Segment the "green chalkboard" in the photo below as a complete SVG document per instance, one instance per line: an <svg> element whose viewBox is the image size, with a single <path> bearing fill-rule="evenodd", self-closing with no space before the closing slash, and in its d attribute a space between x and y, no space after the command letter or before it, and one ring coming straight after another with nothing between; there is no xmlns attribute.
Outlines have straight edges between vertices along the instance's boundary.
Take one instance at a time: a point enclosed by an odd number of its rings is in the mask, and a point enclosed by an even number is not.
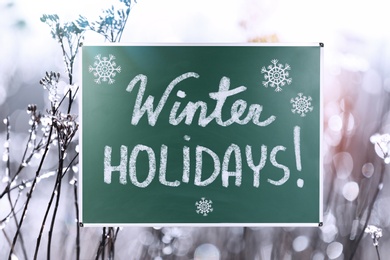
<svg viewBox="0 0 390 260"><path fill-rule="evenodd" d="M182 45L124 46L120 45L82 46L81 142L81 157L82 169L80 190L81 204L81 220L86 225L142 225L146 226L163 225L277 225L318 225L322 220L321 155L321 44L287 46L277 45Z"/></svg>

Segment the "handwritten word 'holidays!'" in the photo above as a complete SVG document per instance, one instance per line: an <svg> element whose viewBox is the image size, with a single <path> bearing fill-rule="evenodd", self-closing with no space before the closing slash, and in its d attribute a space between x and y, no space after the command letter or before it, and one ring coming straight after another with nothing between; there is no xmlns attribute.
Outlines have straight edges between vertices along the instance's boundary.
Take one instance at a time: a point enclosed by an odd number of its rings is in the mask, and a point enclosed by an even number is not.
<svg viewBox="0 0 390 260"><path fill-rule="evenodd" d="M253 187L260 187L260 172L264 167L268 158L272 165L281 171L281 177L277 180L267 179L269 183L279 186L285 183L290 178L290 171L288 167L279 163L276 158L279 151L285 151L286 147L280 145L273 147L269 152L266 144L259 147L261 152L259 160L253 158L251 145L246 145L243 151L237 144L231 143L227 148L221 161L219 156L209 148L199 145L195 146L195 167L194 186L206 186L212 183L221 175L222 186L229 187L229 177L235 178L235 185L240 187L242 180L243 162L242 153L245 153L246 164L253 172ZM170 125L178 125L184 120L184 124L191 125L197 110L200 109L198 125L204 127L214 120L219 125L225 127L236 123L244 126L250 122L260 127L265 127L275 121L276 117L273 115L262 121L260 119L262 106L258 104L251 104L245 117L244 114L248 106L246 101L239 99L234 102L231 107L231 118L223 122L222 115L223 106L227 98L247 90L244 85L230 90L230 79L226 77L221 78L218 92L209 92L209 97L216 101L214 110L207 117L207 103L202 101L188 102L180 114L177 113L182 102L176 101L170 111L169 121ZM159 182L164 186L177 187L182 183L178 180L172 181L167 180L168 145L162 144L159 151L160 159L160 166L156 164L156 154L151 147L141 144L136 144L128 156L128 146L120 145L120 163L114 166L112 162L112 147L107 145L104 150L104 182L108 184L112 183L112 172L119 172L119 183L127 185L127 171L132 184L140 188L145 188L154 180L157 170ZM139 81L140 85L135 103L131 123L136 126L146 112L149 126L155 126L160 115L172 91L177 84L189 78L199 78L198 73L188 72L177 77L168 85L156 107L154 108L154 97L149 95L142 105L142 103L147 83L147 76L140 74L132 79L126 90L131 93ZM189 184L191 159L189 146L184 145L182 150L183 168L181 181ZM146 178L142 181L138 180L136 167L139 154L145 152L148 158L149 170ZM296 126L294 130L294 144L297 169L301 171L300 158L300 127ZM214 166L211 173L204 173L203 164L205 156L211 157ZM235 162L235 171L229 171L229 165L232 158ZM184 91L179 90L176 96L183 99L186 95ZM189 141L192 137L185 135L184 140Z"/></svg>

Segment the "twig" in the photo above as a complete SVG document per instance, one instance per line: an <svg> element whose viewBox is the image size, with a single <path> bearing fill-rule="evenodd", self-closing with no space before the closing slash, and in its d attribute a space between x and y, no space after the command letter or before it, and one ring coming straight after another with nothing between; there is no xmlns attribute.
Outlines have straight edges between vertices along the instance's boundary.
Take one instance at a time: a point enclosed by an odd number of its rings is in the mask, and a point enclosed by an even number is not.
<svg viewBox="0 0 390 260"><path fill-rule="evenodd" d="M76 233L77 231L76 238L76 260L79 260L80 258L80 227L79 214L78 197L77 180L75 180L74 187L74 194L75 202L74 200L76 215Z"/></svg>
<svg viewBox="0 0 390 260"><path fill-rule="evenodd" d="M9 193L11 192L7 193L9 202L11 207L11 213L15 223L16 227L18 226L18 219L15 211L15 207L19 199L19 195L18 193L18 197L15 202L15 205L12 204L11 193ZM27 254L23 237L22 233L20 233L20 241L23 254L25 259L28 259Z"/></svg>
<svg viewBox="0 0 390 260"><path fill-rule="evenodd" d="M12 183L18 175L22 168L23 163L22 163L17 172L10 180L10 174L11 170L10 163L10 146L9 148L10 140L10 119L8 116L6 119L6 141L8 145L6 147L7 158L6 163L7 176L8 182L7 187L2 195L7 194L8 200L10 204L12 216L15 222L16 227L18 227L19 222L15 211L15 207L18 201L19 201L19 197L20 193L18 193L18 197L15 201L15 204L12 203L11 192L12 189L10 188ZM28 143L31 141L33 132L35 127L35 121L32 125L29 138L22 158L22 162L25 161L25 157L27 152L28 147ZM20 239L22 251L25 259L27 259L27 254L25 245L23 237L21 233L20 234ZM30 158L32 157L31 155Z"/></svg>
<svg viewBox="0 0 390 260"><path fill-rule="evenodd" d="M102 254L102 259L104 260L105 241L106 233L105 235L106 231L105 231L106 229L107 228L103 227L102 232L102 237L100 242L99 243L96 255L95 260L98 260L101 254Z"/></svg>
<svg viewBox="0 0 390 260"><path fill-rule="evenodd" d="M40 230L37 240L37 241L34 254L34 260L36 260L38 256L38 253L40 245L41 239L45 225L50 209L55 195L55 192L57 188L58 182L55 182L55 183L52 194L51 196L43 218Z"/></svg>
<svg viewBox="0 0 390 260"><path fill-rule="evenodd" d="M63 167L64 159L64 154L66 150L66 145L65 143L63 148L60 141L60 136L59 134L57 135L58 143L59 161L57 171L57 177L56 181L57 183L55 193L56 191L56 200L52 217L50 228L48 234L47 256L47 259L50 260L51 256L51 246L53 231L58 209L61 192L62 176ZM61 129L57 129L58 132Z"/></svg>
<svg viewBox="0 0 390 260"><path fill-rule="evenodd" d="M32 184L30 190L27 195L27 199L22 214L19 224L15 233L9 254L9 259L11 259L20 231L21 228L27 212L28 207L32 197L32 194L36 186L38 177L43 165L44 161L49 150L49 148L50 142L48 141L45 148L43 155L41 159ZM50 140L53 132L53 125L51 125L48 137L48 140Z"/></svg>
<svg viewBox="0 0 390 260"><path fill-rule="evenodd" d="M375 203L381 189L380 186L380 184L382 184L384 177L385 167L386 166L382 165L380 177L379 184L368 208L368 212L367 217L361 232L360 233L356 241L355 245L349 258L351 260L352 260L357 250L359 244L364 234L364 232L367 226L371 216L373 207ZM378 253L380 252L378 251L377 251Z"/></svg>
<svg viewBox="0 0 390 260"><path fill-rule="evenodd" d="M378 260L381 260L380 255L379 248L377 244L375 247L376 249Z"/></svg>

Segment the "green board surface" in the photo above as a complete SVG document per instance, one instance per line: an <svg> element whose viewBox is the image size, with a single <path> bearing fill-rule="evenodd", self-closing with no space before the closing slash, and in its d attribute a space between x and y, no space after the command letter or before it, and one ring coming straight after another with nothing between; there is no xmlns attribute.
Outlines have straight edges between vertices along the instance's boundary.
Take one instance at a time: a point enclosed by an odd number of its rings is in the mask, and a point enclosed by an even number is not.
<svg viewBox="0 0 390 260"><path fill-rule="evenodd" d="M125 46L119 45L83 46L82 53L81 154L82 171L80 189L81 205L81 219L84 225L240 225L244 226L259 225L317 225L322 221L321 170L321 69L322 49L321 44L294 46L268 45L183 45Z"/></svg>

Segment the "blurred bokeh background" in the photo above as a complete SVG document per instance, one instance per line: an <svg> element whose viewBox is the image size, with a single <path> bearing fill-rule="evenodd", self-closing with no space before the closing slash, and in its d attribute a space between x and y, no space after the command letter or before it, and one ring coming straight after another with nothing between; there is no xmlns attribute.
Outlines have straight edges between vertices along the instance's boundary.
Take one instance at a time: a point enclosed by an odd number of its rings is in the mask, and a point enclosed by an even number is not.
<svg viewBox="0 0 390 260"><path fill-rule="evenodd" d="M247 228L243 227L223 228L105 228L82 228L80 232L80 252L76 246L76 230L72 181L77 175L77 164L73 165L70 176L65 178L51 246L53 259L110 259L114 255L116 259L310 259L390 259L390 187L387 154L390 135L389 93L390 89L390 43L388 2L379 0L343 0L339 1L283 0L139 0L131 3L131 11L121 39L121 43L222 43L271 42L294 43L321 42L325 43L324 54L323 108L324 118L323 150L324 174L324 225L320 228ZM7 259L18 224L10 213L13 209L20 219L28 191L19 186L34 176L39 163L39 156L28 163L16 181L20 188L4 194L10 176L16 172L29 138L30 116L26 111L28 104L36 104L42 112L50 108L48 92L38 83L48 70L66 75L61 49L50 33L50 28L40 20L43 14L57 14L62 22L77 20L80 14L93 21L112 5L123 5L123 1L43 0L0 0L0 119L10 118L0 125L0 151L3 155L0 167L0 259ZM37 238L55 179L52 174L59 160L49 153L42 169L44 175L35 190L11 259L33 259ZM84 43L105 43L104 37L88 30L84 35ZM47 259L47 230L41 240L43 245L37 259ZM75 58L74 83L79 84L78 57ZM67 89L66 77L60 77L58 89ZM76 97L72 113L77 114L78 101Z"/></svg>

